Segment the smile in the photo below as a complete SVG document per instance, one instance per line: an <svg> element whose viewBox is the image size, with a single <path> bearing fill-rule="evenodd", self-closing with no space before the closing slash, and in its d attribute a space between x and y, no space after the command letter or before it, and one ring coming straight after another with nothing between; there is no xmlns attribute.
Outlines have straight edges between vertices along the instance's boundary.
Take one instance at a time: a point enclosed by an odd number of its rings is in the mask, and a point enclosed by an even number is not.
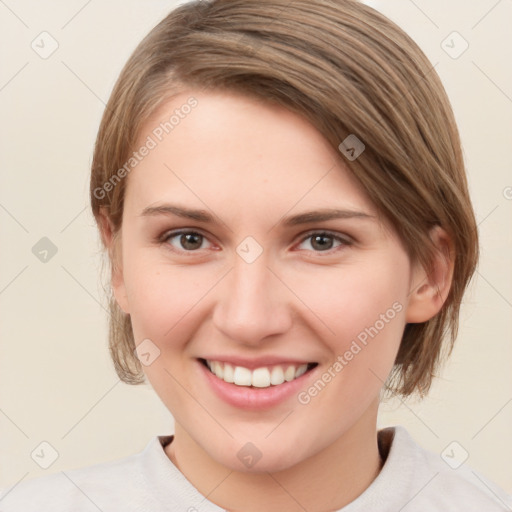
<svg viewBox="0 0 512 512"><path fill-rule="evenodd" d="M227 383L234 384L237 386L263 388L267 388L280 385L286 382L290 382L300 377L317 365L317 363L295 364L276 365L259 367L252 370L242 366L236 366L226 362L202 359L201 362L217 377Z"/></svg>

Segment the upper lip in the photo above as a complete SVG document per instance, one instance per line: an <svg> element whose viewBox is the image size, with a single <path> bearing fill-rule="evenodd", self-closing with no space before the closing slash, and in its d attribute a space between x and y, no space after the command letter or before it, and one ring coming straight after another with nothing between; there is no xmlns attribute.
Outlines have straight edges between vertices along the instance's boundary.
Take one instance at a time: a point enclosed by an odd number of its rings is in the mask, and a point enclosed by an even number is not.
<svg viewBox="0 0 512 512"><path fill-rule="evenodd" d="M254 369L267 366L281 365L284 366L289 365L300 366L305 364L314 363L314 360L295 359L286 357L274 356L264 356L250 359L242 357L227 355L212 355L199 358L210 361L217 361L230 364L234 366L240 366L249 369Z"/></svg>

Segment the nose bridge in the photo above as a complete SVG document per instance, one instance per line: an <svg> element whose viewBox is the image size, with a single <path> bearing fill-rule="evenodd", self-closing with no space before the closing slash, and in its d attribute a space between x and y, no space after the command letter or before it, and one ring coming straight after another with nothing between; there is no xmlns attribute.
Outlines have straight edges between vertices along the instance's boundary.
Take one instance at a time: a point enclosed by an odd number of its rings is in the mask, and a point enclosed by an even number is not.
<svg viewBox="0 0 512 512"><path fill-rule="evenodd" d="M280 284L268 267L268 260L262 255L251 263L236 255L234 266L226 279L217 301L214 316L214 323L227 337L246 344L256 344L266 337L284 332L291 326L291 319Z"/></svg>

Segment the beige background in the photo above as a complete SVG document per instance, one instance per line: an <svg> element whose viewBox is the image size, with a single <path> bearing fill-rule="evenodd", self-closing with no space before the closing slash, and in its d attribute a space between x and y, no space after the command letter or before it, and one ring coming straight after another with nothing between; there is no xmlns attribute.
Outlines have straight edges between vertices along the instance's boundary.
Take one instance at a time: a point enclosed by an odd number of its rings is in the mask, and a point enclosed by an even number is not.
<svg viewBox="0 0 512 512"><path fill-rule="evenodd" d="M0 451L0 487L51 472L114 459L141 450L153 435L171 432L172 419L149 386L131 387L118 382L106 350L106 315L99 276L100 264L98 237L87 204L88 174L94 140L102 110L121 67L142 37L177 3L163 0L63 1L7 0L0 2L1 42L0 95L1 142L0 225L2 263L0 267ZM480 226L482 255L479 271L464 304L457 348L429 397L421 403L394 401L382 407L380 425L402 423L421 444L441 454L449 444L457 457L469 452L469 464L512 493L512 264L512 156L512 67L511 0L415 0L367 1L402 26L426 52L446 86L459 122L468 168L471 190ZM41 58L30 43L46 30L60 45L48 59ZM43 237L49 238L59 251L44 264L32 252L32 247ZM46 471L34 461L51 463L51 448L44 449L45 459L35 457L46 440L60 455ZM464 45L462 37L470 47L457 59L451 57Z"/></svg>

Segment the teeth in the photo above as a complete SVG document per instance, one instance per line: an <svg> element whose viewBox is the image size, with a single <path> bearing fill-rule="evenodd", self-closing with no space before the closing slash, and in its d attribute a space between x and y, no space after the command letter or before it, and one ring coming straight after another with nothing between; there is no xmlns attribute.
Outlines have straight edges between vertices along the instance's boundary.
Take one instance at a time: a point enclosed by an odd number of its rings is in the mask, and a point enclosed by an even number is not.
<svg viewBox="0 0 512 512"><path fill-rule="evenodd" d="M224 373L223 380L228 383L233 383L234 381L234 370L233 366L228 363L224 363ZM223 363L218 363L221 364Z"/></svg>
<svg viewBox="0 0 512 512"><path fill-rule="evenodd" d="M262 388L269 387L271 383L270 378L270 373L268 369L264 367L256 369L252 373L252 386Z"/></svg>
<svg viewBox="0 0 512 512"><path fill-rule="evenodd" d="M277 385L281 384L285 381L284 374L283 370L281 366L275 366L272 370L270 377L270 383L273 385Z"/></svg>
<svg viewBox="0 0 512 512"><path fill-rule="evenodd" d="M224 370L223 365L219 362L216 361L212 363L212 372L216 374L215 375L221 379L223 379L224 374Z"/></svg>
<svg viewBox="0 0 512 512"><path fill-rule="evenodd" d="M241 386L251 386L252 382L252 372L248 369L243 367L237 366L234 371L234 384Z"/></svg>
<svg viewBox="0 0 512 512"><path fill-rule="evenodd" d="M288 366L285 372L284 373L284 377L287 382L291 381L294 379L295 375L295 367L293 366Z"/></svg>
<svg viewBox="0 0 512 512"><path fill-rule="evenodd" d="M252 371L244 367L239 366L233 367L231 364L218 361L211 361L207 360L206 363L211 372L224 381L230 383L240 386L251 386L261 388L266 388L272 385L279 385L285 382L289 382L303 375L308 370L308 365L304 364L299 366L292 365L288 365L284 367L279 365L274 366L270 369L267 367L261 367Z"/></svg>
<svg viewBox="0 0 512 512"><path fill-rule="evenodd" d="M307 370L307 364L305 364L298 367L295 373L295 378L297 378L304 374Z"/></svg>

